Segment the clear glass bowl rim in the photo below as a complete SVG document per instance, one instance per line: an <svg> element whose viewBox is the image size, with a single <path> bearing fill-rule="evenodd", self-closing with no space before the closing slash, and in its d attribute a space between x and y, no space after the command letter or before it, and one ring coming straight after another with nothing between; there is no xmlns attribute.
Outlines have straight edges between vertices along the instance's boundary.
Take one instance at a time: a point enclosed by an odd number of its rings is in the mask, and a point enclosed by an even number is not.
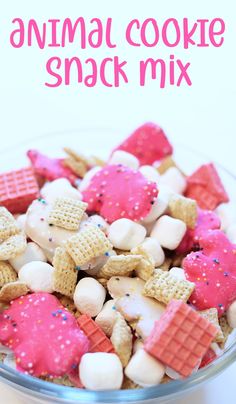
<svg viewBox="0 0 236 404"><path fill-rule="evenodd" d="M92 391L62 386L40 380L36 378L22 374L15 370L3 364L0 364L0 380L25 394L38 396L40 398L45 400L49 399L53 399L57 402L80 403L90 403L94 402L101 403L115 403L121 402L125 403L152 400L160 398L167 399L177 396L181 393L186 392L197 387L204 382L209 380L215 377L219 374L236 360L236 340L224 353L213 362L186 379L176 380L169 383L141 389L108 391ZM65 133L76 134L81 131L86 132L97 131L101 132L108 131L110 128L90 128L87 127L74 130L64 131L59 131L38 136L33 141L46 139L48 136L52 137L65 134ZM175 146L196 154L200 157L205 159L209 157L184 145L175 142ZM236 181L236 176L216 161L215 163L218 167L234 180ZM15 147L16 150L19 146L26 146L33 139L29 139L23 142L18 142ZM7 153L11 150L7 148L0 153L0 154Z"/></svg>

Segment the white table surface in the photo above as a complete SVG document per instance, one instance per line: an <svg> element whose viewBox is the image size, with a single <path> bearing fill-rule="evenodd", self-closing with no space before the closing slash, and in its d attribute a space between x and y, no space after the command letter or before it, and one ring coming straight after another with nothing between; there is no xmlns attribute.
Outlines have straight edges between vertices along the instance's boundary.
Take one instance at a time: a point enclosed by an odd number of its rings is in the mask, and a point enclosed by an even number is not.
<svg viewBox="0 0 236 404"><path fill-rule="evenodd" d="M1 60L0 67L0 151L5 148L14 146L18 141L26 140L43 133L76 128L83 126L94 127L99 126L127 128L127 133L140 123L149 120L156 121L177 141L201 150L215 158L236 174L235 153L236 101L235 72L236 54L233 50L235 43L235 0L208 0L201 0L197 2L166 0L128 1L111 2L107 0L94 1L90 0L83 1L43 0L36 2L29 0L8 0L7 2L1 1L0 10ZM74 84L67 88L63 87L55 90L46 88L43 84L45 80L44 61L54 53L49 48L43 52L34 47L30 49L24 48L17 50L10 48L8 38L12 29L11 22L15 17L34 18L41 22L50 18L64 18L68 16L103 17L113 16L118 41L122 36L125 25L129 19L154 16L158 19L171 17L182 18L186 16L192 19L222 17L226 23L225 45L218 49L206 49L192 48L188 53L182 49L175 50L178 57L191 60L193 85L190 89L185 87L160 90L156 84L141 88L131 82L129 86L116 89L106 89L100 86L92 89L86 89ZM183 400L176 401L176 404L232 404L236 402L236 390L235 385L236 363L221 375L207 385ZM142 49L127 49L120 44L116 52L129 58L131 68L145 51L145 57L160 57L161 53L167 55L163 48L153 49L147 52ZM4 388L0 386L0 404L20 404L19 397L11 394ZM95 51L100 58L108 55L105 47ZM76 46L70 48L70 56L78 53ZM60 55L67 57L67 49L60 49ZM88 49L87 57L91 56Z"/></svg>

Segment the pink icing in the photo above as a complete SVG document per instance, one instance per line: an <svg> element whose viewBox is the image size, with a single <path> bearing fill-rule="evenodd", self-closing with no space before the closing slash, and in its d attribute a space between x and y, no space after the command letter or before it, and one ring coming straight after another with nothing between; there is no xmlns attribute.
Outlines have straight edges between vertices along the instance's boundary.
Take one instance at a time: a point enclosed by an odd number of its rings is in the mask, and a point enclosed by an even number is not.
<svg viewBox="0 0 236 404"><path fill-rule="evenodd" d="M198 242L199 244L199 238L205 234L209 230L219 229L221 225L219 217L212 211L202 210L198 208L198 216L196 225L194 229L188 229L182 241L176 251L177 253L182 254L189 252L194 249L198 249L199 247Z"/></svg>
<svg viewBox="0 0 236 404"><path fill-rule="evenodd" d="M18 370L36 376L52 376L56 377L65 375L78 366L81 356L88 351L89 343L88 339L80 329L76 320L72 314L62 306L55 296L47 293L34 293L29 295L21 297L11 302L10 308L0 314L0 342L14 351Z"/></svg>
<svg viewBox="0 0 236 404"><path fill-rule="evenodd" d="M203 237L199 239L199 245L202 251L193 252L187 256L183 262L183 266L187 280L195 283L195 288L189 300L197 309L202 310L213 307L217 308L219 315L222 315L233 301L236 300L236 245L232 244L221 230L213 230L207 232Z"/></svg>
<svg viewBox="0 0 236 404"><path fill-rule="evenodd" d="M58 158L51 158L41 153L36 150L30 150L26 153L29 158L36 174L50 181L60 178L67 178L73 185L77 178L73 172L68 168L63 165L64 159Z"/></svg>
<svg viewBox="0 0 236 404"><path fill-rule="evenodd" d="M121 218L128 218L132 220L137 221L145 217L150 212L152 205L158 194L157 185L154 183L147 180L140 172L121 165L108 165L102 169L92 178L90 183L87 188L83 193L83 200L88 203L88 210L92 212L98 212L110 223Z"/></svg>
<svg viewBox="0 0 236 404"><path fill-rule="evenodd" d="M173 153L173 149L166 136L163 130L157 125L153 123L146 123L138 128L126 139L114 150L123 150L132 154L136 156L139 160L141 165L152 165L155 161L159 161L165 157L170 155Z"/></svg>

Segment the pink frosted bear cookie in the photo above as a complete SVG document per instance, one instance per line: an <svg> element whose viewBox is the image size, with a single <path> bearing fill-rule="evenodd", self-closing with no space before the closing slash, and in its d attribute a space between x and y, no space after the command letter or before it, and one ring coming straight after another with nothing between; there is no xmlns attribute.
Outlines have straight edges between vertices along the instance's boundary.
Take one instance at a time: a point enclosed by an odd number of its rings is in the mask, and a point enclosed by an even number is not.
<svg viewBox="0 0 236 404"><path fill-rule="evenodd" d="M81 356L88 351L89 346L89 342L87 338L80 329L74 316L64 309L55 296L47 293L34 293L29 295L21 297L11 302L11 307L0 314L0 342L6 346L13 350L16 359L17 369L22 372L36 376L52 376L57 377L70 373L72 369L78 366Z"/></svg>
<svg viewBox="0 0 236 404"><path fill-rule="evenodd" d="M157 184L149 181L139 172L127 167L120 165L110 165L105 167L95 174L90 183L83 193L83 201L87 202L89 211L100 213L109 223L121 218L128 218L135 221L138 221L143 218L149 213L154 202L158 194Z"/></svg>

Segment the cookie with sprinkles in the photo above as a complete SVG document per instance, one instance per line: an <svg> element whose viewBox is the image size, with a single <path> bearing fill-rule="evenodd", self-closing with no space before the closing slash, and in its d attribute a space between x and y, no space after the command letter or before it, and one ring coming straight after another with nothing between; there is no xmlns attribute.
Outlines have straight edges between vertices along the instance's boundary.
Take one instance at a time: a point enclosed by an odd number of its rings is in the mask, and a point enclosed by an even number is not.
<svg viewBox="0 0 236 404"><path fill-rule="evenodd" d="M203 310L215 307L218 311L219 316L223 315L229 306L236 298L236 245L231 243L225 234L219 230L212 230L199 239L199 243L200 251L190 253L183 261L183 266L187 280L195 283L195 288L189 300L198 310Z"/></svg>
<svg viewBox="0 0 236 404"><path fill-rule="evenodd" d="M83 201L88 203L88 210L94 212L98 213L110 223L121 218L128 218L135 221L138 221L145 217L150 212L152 205L157 197L158 191L156 183L151 182L146 179L141 172L137 171L125 166L118 164L120 165L110 165L105 167L96 173L83 193Z"/></svg>

